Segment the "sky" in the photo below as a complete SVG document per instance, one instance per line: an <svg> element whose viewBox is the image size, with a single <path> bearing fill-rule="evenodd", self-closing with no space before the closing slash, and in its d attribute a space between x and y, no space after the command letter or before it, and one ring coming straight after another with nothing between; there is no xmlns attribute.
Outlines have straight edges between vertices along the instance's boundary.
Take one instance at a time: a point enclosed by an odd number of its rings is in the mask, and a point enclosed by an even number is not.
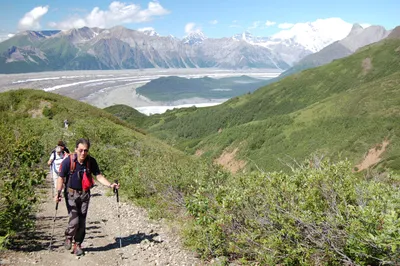
<svg viewBox="0 0 400 266"><path fill-rule="evenodd" d="M79 28L84 26L93 27L108 28L118 25L131 29L138 30L152 29L162 36L172 35L181 38L194 31L202 31L208 38L217 38L228 37L247 31L256 36L267 37L285 29L289 29L297 23L313 22L319 19L340 18L349 23L357 23L367 25L382 25L388 30L400 25L400 0L336 0L332 1L314 0L227 0L223 1L207 0L169 0L149 1L135 0L131 1L87 0L26 0L10 1L0 0L0 41L15 34L27 30L42 30Z"/></svg>

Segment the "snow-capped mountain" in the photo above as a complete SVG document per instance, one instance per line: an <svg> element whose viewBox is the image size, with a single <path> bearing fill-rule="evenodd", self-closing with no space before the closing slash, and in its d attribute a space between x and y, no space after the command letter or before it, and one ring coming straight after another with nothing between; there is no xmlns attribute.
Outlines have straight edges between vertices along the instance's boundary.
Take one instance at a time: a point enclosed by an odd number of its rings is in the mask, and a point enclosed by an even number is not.
<svg viewBox="0 0 400 266"><path fill-rule="evenodd" d="M274 35L267 37L254 36L248 32L235 35L230 38L208 38L200 31L192 31L189 35L182 39L171 36L159 36L153 29L149 28L139 31L117 26L108 29L92 28L86 27L64 31L43 33L32 31L22 32L7 40L0 43L0 73L11 73L14 69L11 64L24 64L25 70L30 72L66 69L119 69L142 68L194 68L211 67L231 69L250 68L266 68L282 70L288 69L305 57L319 51L330 44L342 39L348 35L353 25L347 23L340 19L335 18L306 23L299 23L287 30L283 30ZM357 40L343 43L349 49L358 47L358 42L373 40L370 34L360 36L361 29L356 25L351 35L358 35ZM376 34L371 29L372 35Z"/></svg>
<svg viewBox="0 0 400 266"><path fill-rule="evenodd" d="M148 36L154 36L159 37L160 35L153 29L145 29L143 30L138 30L140 31L147 35Z"/></svg>
<svg viewBox="0 0 400 266"><path fill-rule="evenodd" d="M319 51L334 42L345 38L351 30L353 25L344 21L339 18L330 18L328 19L319 19L313 22L298 23L289 29L281 31L269 37L257 37L253 36L248 32L234 35L232 38L236 40L242 40L254 45L262 46L271 50L276 54L280 54L287 63L291 65L308 55Z"/></svg>
<svg viewBox="0 0 400 266"><path fill-rule="evenodd" d="M237 40L242 40L254 45L260 45L265 47L268 48L262 44L269 40L269 37L261 37L253 36L250 32L246 31L245 32L238 34L234 35L232 38L232 39Z"/></svg>
<svg viewBox="0 0 400 266"><path fill-rule="evenodd" d="M207 38L204 34L203 32L199 31L194 31L190 33L187 36L182 39L182 42L185 44L193 45L201 43Z"/></svg>
<svg viewBox="0 0 400 266"><path fill-rule="evenodd" d="M340 40L344 38L348 35L351 30L353 25L350 23L348 23L339 18L330 18L328 19L319 19L313 22L299 23L296 24L291 28L287 30L283 30L271 36L271 41L278 41L291 44L296 43L304 47L308 50L314 53L320 51L321 49L334 42Z"/></svg>

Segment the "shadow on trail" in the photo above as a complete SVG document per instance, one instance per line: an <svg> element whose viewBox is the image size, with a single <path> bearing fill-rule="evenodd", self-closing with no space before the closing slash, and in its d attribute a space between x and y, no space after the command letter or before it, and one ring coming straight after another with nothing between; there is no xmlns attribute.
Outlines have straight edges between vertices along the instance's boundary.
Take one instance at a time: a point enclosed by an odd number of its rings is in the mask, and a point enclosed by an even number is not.
<svg viewBox="0 0 400 266"><path fill-rule="evenodd" d="M155 243L161 243L164 241L160 241L153 239L159 235L160 234L156 233L148 235L144 233L139 233L137 234L136 234L121 238L122 247L123 247L134 244L140 244L142 241L147 240L148 242ZM98 252L103 251L107 251L112 249L116 249L120 247L120 238L116 238L114 243L107 244L106 246L98 247L90 247L84 249L87 251Z"/></svg>
<svg viewBox="0 0 400 266"><path fill-rule="evenodd" d="M33 220L36 220L36 228L29 231L23 232L18 233L16 237L11 239L8 247L10 250L26 252L32 252L44 250L48 250L52 235L48 233L53 229L53 221L54 217L46 216L40 217L32 217ZM59 234L54 233L52 240L52 248L55 249L63 245L62 239ZM67 222L68 216L58 216L56 219L56 227L62 223ZM46 221L43 223L38 223L38 221Z"/></svg>

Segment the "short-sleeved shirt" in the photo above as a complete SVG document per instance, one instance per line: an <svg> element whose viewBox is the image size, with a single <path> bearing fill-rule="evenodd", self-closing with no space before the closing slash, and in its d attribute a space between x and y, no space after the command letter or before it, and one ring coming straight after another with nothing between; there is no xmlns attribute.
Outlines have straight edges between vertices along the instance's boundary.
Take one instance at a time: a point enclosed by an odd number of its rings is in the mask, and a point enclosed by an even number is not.
<svg viewBox="0 0 400 266"><path fill-rule="evenodd" d="M62 162L60 171L59 176L63 178L65 178L66 186L73 189L78 190L82 190L82 177L84 172L87 171L87 166L88 164L90 168L89 171L90 172L92 176L96 176L100 174L100 171L97 162L93 157L89 156L88 156L82 164L79 163L76 157L76 154L73 155L69 155L74 157L73 158L74 162L75 160L75 170L72 176L71 175L71 180L69 180L70 164L71 164L69 156L64 159ZM88 161L89 159L89 164L87 163Z"/></svg>
<svg viewBox="0 0 400 266"><path fill-rule="evenodd" d="M58 175L59 173L60 166L62 162L67 156L66 154L62 153L58 154L55 152L51 154L49 160L51 160L53 161L52 165L52 169L53 173L54 174Z"/></svg>

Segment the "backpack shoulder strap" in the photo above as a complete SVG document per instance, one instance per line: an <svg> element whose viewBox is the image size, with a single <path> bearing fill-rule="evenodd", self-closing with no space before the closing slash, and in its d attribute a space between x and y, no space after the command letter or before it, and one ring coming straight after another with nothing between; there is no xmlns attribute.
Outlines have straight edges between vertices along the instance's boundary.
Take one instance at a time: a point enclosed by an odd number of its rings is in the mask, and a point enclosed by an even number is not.
<svg viewBox="0 0 400 266"><path fill-rule="evenodd" d="M87 160L86 165L86 171L90 174L91 173L90 166L90 155L88 155L86 159Z"/></svg>
<svg viewBox="0 0 400 266"><path fill-rule="evenodd" d="M70 154L69 156L70 162L70 174L71 176L74 172L76 167L76 163L74 159L74 154Z"/></svg>

